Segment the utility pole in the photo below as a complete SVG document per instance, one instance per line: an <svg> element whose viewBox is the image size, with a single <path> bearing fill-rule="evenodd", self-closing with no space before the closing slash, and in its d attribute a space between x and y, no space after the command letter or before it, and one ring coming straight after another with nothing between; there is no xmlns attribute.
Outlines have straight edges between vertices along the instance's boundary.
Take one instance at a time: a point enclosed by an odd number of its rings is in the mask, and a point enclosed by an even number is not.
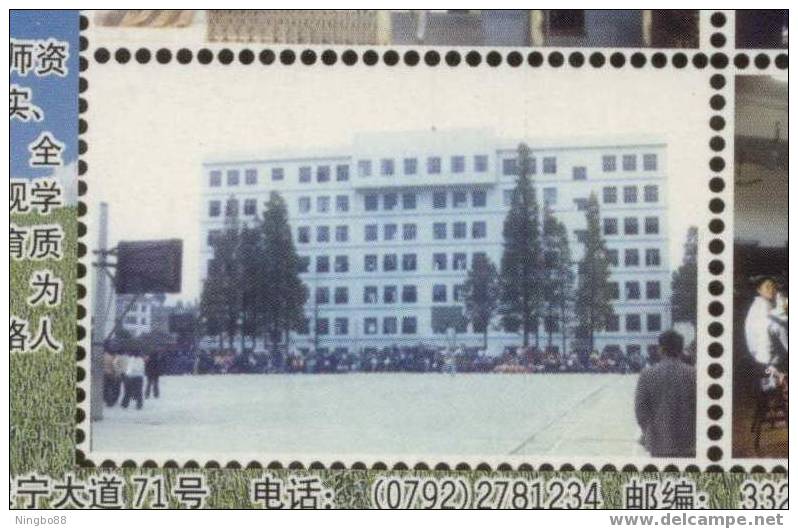
<svg viewBox="0 0 798 529"><path fill-rule="evenodd" d="M103 416L103 395L104 389L103 370L104 341L107 331L107 318L112 302L108 295L107 251L108 239L108 205L105 201L99 204L98 232L97 249L96 254L98 260L95 267L95 281L93 299L92 331L90 335L90 420L101 420Z"/></svg>

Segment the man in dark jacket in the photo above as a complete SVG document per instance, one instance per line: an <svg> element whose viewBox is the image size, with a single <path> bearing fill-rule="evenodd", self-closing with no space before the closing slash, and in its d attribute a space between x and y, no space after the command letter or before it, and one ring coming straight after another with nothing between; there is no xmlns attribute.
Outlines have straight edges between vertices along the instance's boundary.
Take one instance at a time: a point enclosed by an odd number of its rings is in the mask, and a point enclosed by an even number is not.
<svg viewBox="0 0 798 529"><path fill-rule="evenodd" d="M159 398L159 377L161 373L161 362L160 353L156 352L152 352L148 357L145 365L146 383L145 398L149 398L152 391L152 393L155 398Z"/></svg>
<svg viewBox="0 0 798 529"><path fill-rule="evenodd" d="M643 442L650 455L656 457L695 457L696 407L696 369L682 361L683 347L683 337L674 331L669 330L662 333L659 338L659 348L663 359L655 365L644 370L638 380L635 403L635 410L638 423L643 433Z"/></svg>

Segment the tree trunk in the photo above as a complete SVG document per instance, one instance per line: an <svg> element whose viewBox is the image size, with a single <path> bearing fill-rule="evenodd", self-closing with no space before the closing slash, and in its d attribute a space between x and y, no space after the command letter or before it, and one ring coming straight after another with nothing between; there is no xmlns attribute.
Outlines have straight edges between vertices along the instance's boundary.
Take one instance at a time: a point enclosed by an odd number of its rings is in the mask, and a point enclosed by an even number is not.
<svg viewBox="0 0 798 529"><path fill-rule="evenodd" d="M486 324L483 334L483 347L487 352L488 342L488 327Z"/></svg>

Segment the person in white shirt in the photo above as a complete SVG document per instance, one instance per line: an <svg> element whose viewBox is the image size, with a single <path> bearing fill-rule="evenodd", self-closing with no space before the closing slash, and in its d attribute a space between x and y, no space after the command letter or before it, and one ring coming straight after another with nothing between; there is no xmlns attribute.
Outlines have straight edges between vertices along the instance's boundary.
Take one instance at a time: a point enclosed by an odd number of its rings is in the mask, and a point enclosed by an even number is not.
<svg viewBox="0 0 798 529"><path fill-rule="evenodd" d="M135 352L130 354L127 360L124 373L124 396L121 405L123 408L127 408L131 399L136 400L136 405L137 409L141 409L143 405L143 383L145 372L145 363L140 353Z"/></svg>
<svg viewBox="0 0 798 529"><path fill-rule="evenodd" d="M749 354L759 370L758 376L770 380L762 383L773 385L780 382L784 375L781 371L788 349L786 299L778 293L776 283L772 278L764 277L757 280L757 294L748 311L745 321L745 338ZM763 389L773 389L766 388L763 384Z"/></svg>

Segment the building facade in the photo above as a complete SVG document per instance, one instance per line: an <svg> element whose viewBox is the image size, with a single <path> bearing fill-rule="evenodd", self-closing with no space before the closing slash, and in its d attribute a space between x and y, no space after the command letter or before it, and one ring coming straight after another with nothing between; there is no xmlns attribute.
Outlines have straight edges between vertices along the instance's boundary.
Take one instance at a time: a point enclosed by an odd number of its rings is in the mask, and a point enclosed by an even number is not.
<svg viewBox="0 0 798 529"><path fill-rule="evenodd" d="M498 267L502 252L502 229L517 178L517 141L498 139L486 130L428 131L356 135L350 147L329 152L312 151L260 158L210 161L203 165L201 272L203 278L214 253L209 242L223 230L226 214L236 214L242 222L254 222L270 191L278 191L287 203L294 240L303 265L301 276L310 290L305 328L291 337L298 349L349 350L417 345L482 344L482 335L469 325L451 330L445 316L463 308L463 285L475 254L486 254ZM544 202L568 229L573 261L581 259L586 202L592 192L598 197L603 232L610 254L617 320L596 338L597 348L646 355L662 330L670 327L670 275L666 183L666 145L657 141L610 141L603 139L560 143L527 141L533 158L533 181L541 207ZM520 335L503 331L496 324L489 331L489 352L520 343ZM559 328L553 333L551 345L541 323L539 347L571 348L572 330L563 341Z"/></svg>
<svg viewBox="0 0 798 529"><path fill-rule="evenodd" d="M167 332L168 328L167 321L168 314L165 305L165 296L161 294L150 294L137 296L129 295L116 295L115 300L115 312L117 322L121 319L118 328L126 331L133 337L137 337L154 332Z"/></svg>

